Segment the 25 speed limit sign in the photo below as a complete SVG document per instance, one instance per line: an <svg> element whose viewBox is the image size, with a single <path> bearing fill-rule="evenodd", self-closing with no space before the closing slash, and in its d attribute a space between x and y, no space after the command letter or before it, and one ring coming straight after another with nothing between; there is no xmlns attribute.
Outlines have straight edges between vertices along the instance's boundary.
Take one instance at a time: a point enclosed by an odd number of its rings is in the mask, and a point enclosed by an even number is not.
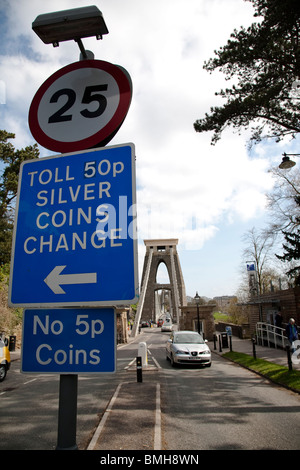
<svg viewBox="0 0 300 470"><path fill-rule="evenodd" d="M46 148L62 153L83 150L98 146L102 146L109 142L121 125L125 118L131 102L132 92L132 84L128 72L122 67L101 60L86 60L73 63L59 70L47 79L39 89L33 99L29 112L29 126L32 134L36 141Z"/></svg>

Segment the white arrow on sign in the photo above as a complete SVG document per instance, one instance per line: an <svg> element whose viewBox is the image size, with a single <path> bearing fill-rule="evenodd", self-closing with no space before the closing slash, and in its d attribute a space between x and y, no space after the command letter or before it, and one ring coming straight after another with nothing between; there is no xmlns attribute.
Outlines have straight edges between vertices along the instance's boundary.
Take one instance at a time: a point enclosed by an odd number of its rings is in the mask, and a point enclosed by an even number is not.
<svg viewBox="0 0 300 470"><path fill-rule="evenodd" d="M49 274L44 280L48 287L56 294L65 294L65 291L59 286L62 285L86 284L93 283L97 283L97 273L89 273L67 274L60 274L67 266L56 266Z"/></svg>

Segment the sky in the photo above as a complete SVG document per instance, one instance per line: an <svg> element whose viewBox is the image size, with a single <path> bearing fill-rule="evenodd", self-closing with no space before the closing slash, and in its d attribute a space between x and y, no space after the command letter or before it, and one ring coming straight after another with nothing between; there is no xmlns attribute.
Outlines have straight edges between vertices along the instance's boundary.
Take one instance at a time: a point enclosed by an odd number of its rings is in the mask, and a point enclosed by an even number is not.
<svg viewBox="0 0 300 470"><path fill-rule="evenodd" d="M221 101L214 93L227 86L224 75L216 70L212 75L203 69L204 61L214 56L214 51L225 45L234 29L249 25L254 21L251 3L240 0L58 0L0 0L0 128L16 134L13 144L16 148L22 148L35 143L28 126L28 113L31 102L37 90L47 78L62 67L79 60L79 49L74 41L60 43L59 48L44 44L32 30L31 24L39 14L91 5L96 5L102 13L109 31L100 42L93 38L83 39L84 46L95 54L95 58L123 66L131 76L133 87L133 97L128 114L121 128L108 145L134 143L136 152L137 208L139 271L141 276L145 252L144 239L178 239L178 251L187 295L212 297L224 295L235 295L242 281L242 273L247 261L242 256L244 245L241 237L254 227L261 228L267 221L266 193L271 190L274 182L268 170L272 165L280 164L282 152L296 153L296 142L262 143L249 150L247 130L237 134L228 128L220 141L212 147L210 133L202 134L194 132L193 123ZM39 145L41 158L55 154Z"/></svg>

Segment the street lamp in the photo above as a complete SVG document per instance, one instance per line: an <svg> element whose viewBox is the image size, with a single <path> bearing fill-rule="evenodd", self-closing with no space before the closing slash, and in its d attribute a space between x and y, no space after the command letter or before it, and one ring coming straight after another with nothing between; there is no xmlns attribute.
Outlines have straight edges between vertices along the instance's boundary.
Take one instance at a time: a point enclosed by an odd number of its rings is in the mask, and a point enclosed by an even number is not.
<svg viewBox="0 0 300 470"><path fill-rule="evenodd" d="M300 156L300 154L289 154L283 153L283 156L281 164L279 166L280 169L287 169L291 168L297 164L294 161L290 160L289 156Z"/></svg>
<svg viewBox="0 0 300 470"><path fill-rule="evenodd" d="M194 298L194 299L196 303L197 309L197 329L199 335L200 333L200 325L199 310L200 296L199 296L197 291L196 290L196 294Z"/></svg>
<svg viewBox="0 0 300 470"><path fill-rule="evenodd" d="M109 33L101 12L96 6L89 6L78 8L39 15L32 24L32 28L35 32L45 44L52 43L54 47L59 46L59 43L65 41L72 40L76 41L81 51L83 58L88 58L87 52L84 47L81 40L82 38L95 36L98 39L102 39L102 35Z"/></svg>

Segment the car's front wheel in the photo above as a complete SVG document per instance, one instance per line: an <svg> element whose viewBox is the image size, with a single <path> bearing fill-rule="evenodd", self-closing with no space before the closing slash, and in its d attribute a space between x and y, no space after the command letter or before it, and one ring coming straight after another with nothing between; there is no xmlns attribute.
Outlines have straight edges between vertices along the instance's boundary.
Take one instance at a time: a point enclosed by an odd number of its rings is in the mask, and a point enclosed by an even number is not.
<svg viewBox="0 0 300 470"><path fill-rule="evenodd" d="M171 354L170 359L171 365L172 367L176 367L177 365L178 364L174 361L173 354Z"/></svg>
<svg viewBox="0 0 300 470"><path fill-rule="evenodd" d="M5 379L7 371L6 367L4 365L0 365L0 382L1 382Z"/></svg>

